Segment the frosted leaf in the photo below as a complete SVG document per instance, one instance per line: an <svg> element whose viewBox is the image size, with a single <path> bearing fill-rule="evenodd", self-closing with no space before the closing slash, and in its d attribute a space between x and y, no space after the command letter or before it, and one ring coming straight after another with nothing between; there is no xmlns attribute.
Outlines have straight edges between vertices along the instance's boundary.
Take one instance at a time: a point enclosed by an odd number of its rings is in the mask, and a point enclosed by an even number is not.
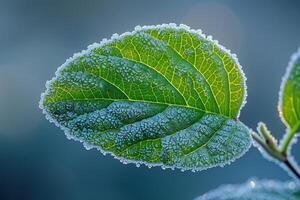
<svg viewBox="0 0 300 200"><path fill-rule="evenodd" d="M297 52L293 55L290 61L285 75L283 78L280 91L279 99L279 103L278 107L280 115L283 121L289 129L294 131L295 132L299 131L300 123L300 47Z"/></svg>
<svg viewBox="0 0 300 200"><path fill-rule="evenodd" d="M83 142L88 149L95 147L104 153L109 153L125 163L145 164L149 166L160 166L164 168L179 168L184 171L189 169L194 171L227 164L239 157L250 147L251 140L248 128L238 120L240 110L245 102L246 94L245 78L236 57L210 37L206 37L201 31L193 30L184 25L166 24L155 26L137 27L133 32L120 35L114 34L110 40L104 40L100 43L91 45L85 50L69 59L57 70L56 75L47 85L47 90L42 96L40 104L48 119L64 130L68 137Z"/></svg>
<svg viewBox="0 0 300 200"><path fill-rule="evenodd" d="M254 179L250 179L246 184L236 185L225 185L218 188L199 197L194 200L300 200L300 191L296 183L292 182L293 181L287 182L281 182L270 180L266 180L258 181Z"/></svg>

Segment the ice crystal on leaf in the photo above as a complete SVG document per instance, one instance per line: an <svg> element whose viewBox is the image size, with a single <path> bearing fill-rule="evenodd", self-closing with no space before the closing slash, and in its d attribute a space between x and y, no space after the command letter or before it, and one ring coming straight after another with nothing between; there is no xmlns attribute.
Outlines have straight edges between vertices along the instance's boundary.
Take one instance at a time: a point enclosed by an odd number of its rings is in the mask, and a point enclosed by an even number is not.
<svg viewBox="0 0 300 200"><path fill-rule="evenodd" d="M278 104L279 113L283 122L284 122L288 129L288 131L292 131L294 134L298 132L300 127L300 47L297 52L293 54L288 66L287 69L286 73L283 78L280 90L279 97L279 106Z"/></svg>
<svg viewBox="0 0 300 200"><path fill-rule="evenodd" d="M218 188L199 197L194 200L300 200L299 189L296 183L291 181L289 182L279 182L271 180L266 180L258 181L254 179L250 179L246 184L236 185L225 185Z"/></svg>
<svg viewBox="0 0 300 200"><path fill-rule="evenodd" d="M179 168L183 170L200 170L229 163L242 155L250 146L251 140L248 128L238 120L240 111L245 102L246 94L245 78L236 57L211 37L207 37L198 30L193 30L184 25L165 24L154 26L136 27L134 31L120 35L114 34L111 39L90 45L88 49L76 54L60 67L51 81L47 83L47 89L42 95L40 105L48 119L64 130L68 137L83 142L88 149L95 147L104 153L109 153L118 158L124 163L145 164L149 166L161 166L165 168Z"/></svg>

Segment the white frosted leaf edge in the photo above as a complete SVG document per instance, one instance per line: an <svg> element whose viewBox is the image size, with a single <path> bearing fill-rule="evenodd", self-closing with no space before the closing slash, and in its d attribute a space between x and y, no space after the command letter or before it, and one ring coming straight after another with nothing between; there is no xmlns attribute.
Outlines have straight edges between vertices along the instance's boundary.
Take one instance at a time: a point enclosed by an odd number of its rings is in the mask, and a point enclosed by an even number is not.
<svg viewBox="0 0 300 200"><path fill-rule="evenodd" d="M244 92L243 101L238 112L237 117L238 118L242 109L246 103L247 94L246 77L238 60L236 54L231 53L231 51L223 46L216 40L214 40L212 36L206 36L200 29L196 30L192 29L188 26L183 24L177 25L175 23L171 23L167 24L145 26L136 26L133 32L126 32L120 35L116 33L109 39L104 38L98 43L94 43L89 45L87 49L77 53L74 53L72 57L66 59L65 63L63 64L56 70L55 75L52 79L47 81L45 85L47 90L41 94L41 98L39 102L39 106L48 121L55 124L58 127L63 130L65 134L68 139L81 142L87 150L94 149L98 150L104 155L108 154L112 156L124 164L134 163L139 168L142 164L150 168L158 166L164 169L173 169L171 170L179 169L183 172L189 170L196 171L200 171L215 167L217 166L211 166L204 168L179 168L175 166L166 166L162 164L151 164L146 162L126 159L125 158L116 156L113 152L104 150L98 146L89 144L85 141L75 137L76 136L71 135L69 129L61 125L53 118L47 112L43 105L44 98L48 95L49 91L51 90L50 85L57 80L57 77L61 76L61 71L66 67L73 61L80 57L85 55L89 53L96 48L100 48L117 40L121 40L125 36L133 35L139 31L151 29L156 28L161 29L166 28L170 28L180 30L185 30L189 32L197 34L201 38L205 39L213 43L221 50L227 53L233 60L237 65L243 79ZM241 157L250 149L252 143L249 141L249 146L238 156L237 156L231 160L216 165L222 167L228 165ZM244 128L248 129L250 133L250 130L246 127ZM253 139L249 136L251 141Z"/></svg>
<svg viewBox="0 0 300 200"><path fill-rule="evenodd" d="M287 127L289 127L288 123L286 121L283 116L282 112L283 100L283 93L284 87L288 79L295 62L300 58L300 46L297 51L293 54L292 55L289 62L287 67L286 70L285 74L282 78L279 93L278 110L280 117L282 121L286 126Z"/></svg>
<svg viewBox="0 0 300 200"><path fill-rule="evenodd" d="M200 196L193 200L226 200L233 199L231 198L237 199L237 198L242 200L244 195L247 195L247 200L249 200L249 194L253 194L254 195L253 199L254 199L256 191L262 190L275 191L280 193L284 193L291 192L291 193L296 192L299 188L296 183L292 181L282 182L277 181L273 180L258 180L255 178L251 178L244 184L229 184L223 185L205 194ZM266 197L265 196L266 200L272 200ZM293 200L297 197L290 199L286 199L289 200ZM285 195L288 196L288 194Z"/></svg>

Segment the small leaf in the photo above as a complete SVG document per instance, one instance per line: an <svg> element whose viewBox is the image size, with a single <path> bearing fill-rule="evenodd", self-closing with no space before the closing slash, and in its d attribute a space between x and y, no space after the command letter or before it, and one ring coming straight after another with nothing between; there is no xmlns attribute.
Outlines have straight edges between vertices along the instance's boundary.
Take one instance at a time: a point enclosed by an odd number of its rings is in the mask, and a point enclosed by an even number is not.
<svg viewBox="0 0 300 200"><path fill-rule="evenodd" d="M290 62L285 75L282 82L280 92L279 103L279 107L278 105L280 115L283 121L290 130L295 134L298 130L299 132L300 122L300 47L298 51L298 52L293 55Z"/></svg>
<svg viewBox="0 0 300 200"><path fill-rule="evenodd" d="M246 94L245 81L242 71L236 58L227 50L209 37L205 37L200 31L191 30L187 26L170 24L157 26L137 27L133 32L114 36L109 40L104 40L99 44L94 44L80 54L76 54L58 69L56 76L48 83L46 92L42 95L41 106L49 119L64 130L68 137L83 142L88 149L94 147L99 149L104 153L109 152L124 162L133 162L138 165L143 163L149 166L161 166L165 168L174 168L198 170L223 165L232 161L243 154L250 146L251 140L248 128L237 120L241 107L244 103Z"/></svg>
<svg viewBox="0 0 300 200"><path fill-rule="evenodd" d="M247 184L237 185L225 185L218 188L204 195L197 198L196 200L299 200L300 198L299 193L299 189L294 182L286 182L284 183L271 180L265 181L258 181L250 180Z"/></svg>

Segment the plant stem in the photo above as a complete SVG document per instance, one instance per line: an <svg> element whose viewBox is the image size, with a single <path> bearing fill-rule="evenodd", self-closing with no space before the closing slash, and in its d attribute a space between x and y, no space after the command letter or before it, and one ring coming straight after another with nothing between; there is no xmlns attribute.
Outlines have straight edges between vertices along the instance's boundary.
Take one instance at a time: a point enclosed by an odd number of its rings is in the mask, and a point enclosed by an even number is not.
<svg viewBox="0 0 300 200"><path fill-rule="evenodd" d="M280 152L284 153L282 154L287 154L288 149L291 142L296 132L296 129L289 129L289 131L285 136L282 141L279 148Z"/></svg>
<svg viewBox="0 0 300 200"><path fill-rule="evenodd" d="M296 167L297 166L295 166L287 159L282 163L284 163L288 170L296 177L300 180L300 174Z"/></svg>
<svg viewBox="0 0 300 200"><path fill-rule="evenodd" d="M285 165L286 169L290 171L290 173L294 175L294 177L300 180L300 173L298 170L298 166L294 163L290 162L290 161L288 158L287 150L289 145L292 138L286 137L288 139L284 139L284 140L282 144L284 145L279 148L278 147L274 148L273 146L270 146L270 143L266 142L265 138L258 134L254 132L251 133L252 137L255 141L268 155ZM285 150L283 151L282 152L282 147ZM292 134L291 134L292 136L294 135Z"/></svg>

